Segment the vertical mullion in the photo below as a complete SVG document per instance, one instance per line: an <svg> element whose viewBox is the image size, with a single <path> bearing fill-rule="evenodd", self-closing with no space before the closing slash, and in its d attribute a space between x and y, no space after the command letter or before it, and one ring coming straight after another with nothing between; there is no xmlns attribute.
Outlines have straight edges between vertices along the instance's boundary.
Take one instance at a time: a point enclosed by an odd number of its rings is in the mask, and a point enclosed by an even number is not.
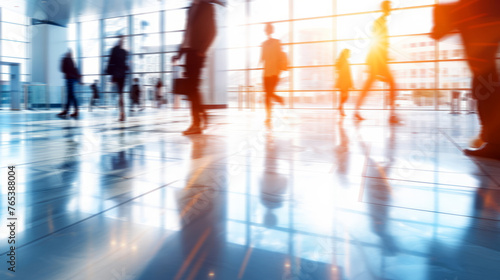
<svg viewBox="0 0 500 280"><path fill-rule="evenodd" d="M106 99L104 95L105 93L105 73L104 73L106 68L105 61L106 50L105 50L104 29L105 21L102 17L99 21L99 37L98 39L100 43L100 52L101 70L100 68L101 73L99 81L101 93L102 97L101 97L106 103ZM107 106L107 104L104 105Z"/></svg>
<svg viewBox="0 0 500 280"><path fill-rule="evenodd" d="M293 0L289 0L289 17L288 15L289 21L289 43L290 41L289 50L289 60L291 61L292 67L290 67L289 72L289 97L290 101L289 108L292 109L294 108L294 70L293 66L294 56L294 44L293 37L294 32L293 11Z"/></svg>
<svg viewBox="0 0 500 280"><path fill-rule="evenodd" d="M435 45L434 43L435 51L435 78L434 76L435 84L434 89L438 89L434 91L434 100L435 104L434 105L435 111L439 111L439 95L440 89L439 91L440 85L440 81L439 74L440 76L439 57L439 41L435 40ZM435 0L435 5L439 4L439 0Z"/></svg>
<svg viewBox="0 0 500 280"><path fill-rule="evenodd" d="M337 39L337 18L338 20L337 13L338 13L337 8L337 0L332 0L332 35L333 43L332 41L333 46L332 48L334 56L333 59L334 65L331 67L333 67L333 71L332 72L334 76L333 79L334 84L334 88L332 88L332 104L333 108L331 109L335 109L338 104L339 96L338 98L338 93L335 88L335 80L336 70L335 65L336 57L338 53L337 44L338 46Z"/></svg>
<svg viewBox="0 0 500 280"><path fill-rule="evenodd" d="M250 81L250 44L249 40L250 34L250 1L252 0L247 0L245 4L245 15L246 13L245 22L245 56L246 60L245 65L246 70L245 71L245 89L242 91L246 92L245 97L246 100L248 100ZM250 105L249 102L247 102L247 106L249 109Z"/></svg>

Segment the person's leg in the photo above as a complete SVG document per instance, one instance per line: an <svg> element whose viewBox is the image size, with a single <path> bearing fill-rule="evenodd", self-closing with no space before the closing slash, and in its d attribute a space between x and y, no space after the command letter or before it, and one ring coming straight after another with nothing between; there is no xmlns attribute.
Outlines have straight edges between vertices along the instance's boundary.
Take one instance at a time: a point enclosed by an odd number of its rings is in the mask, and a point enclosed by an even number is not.
<svg viewBox="0 0 500 280"><path fill-rule="evenodd" d="M345 116L344 108L344 104L345 104L348 98L348 90L346 89L341 89L340 92L341 97L340 95L339 111L342 116Z"/></svg>
<svg viewBox="0 0 500 280"><path fill-rule="evenodd" d="M471 31L465 31L462 33L465 49L468 59L469 65L473 74L472 85L472 93L473 97L477 102L478 115L483 129L480 137L486 142L495 142L500 144L499 118L500 118L499 110L500 106L500 84L495 62L495 55L498 48L498 44L499 36L485 29L483 34ZM478 44L483 41L485 44Z"/></svg>
<svg viewBox="0 0 500 280"><path fill-rule="evenodd" d="M388 69L385 79L389 86L389 101L390 111L389 122L395 124L400 123L401 121L395 112L396 100L396 88L394 78L391 72Z"/></svg>
<svg viewBox="0 0 500 280"><path fill-rule="evenodd" d="M271 119L272 112L271 114L272 107L272 103L271 101L273 92L272 89L272 78L270 77L263 77L263 82L265 94L265 104L266 118L266 122L269 122Z"/></svg>
<svg viewBox="0 0 500 280"><path fill-rule="evenodd" d="M272 92L271 96L274 101L278 102L283 105L283 97L276 94L276 89L279 82L279 76L275 75L277 76L272 76L271 75L269 83L270 81L269 87L270 85L270 91Z"/></svg>
<svg viewBox="0 0 500 280"><path fill-rule="evenodd" d="M189 99L191 103L191 108L192 122L191 126L188 130L184 132L185 134L194 133L200 133L201 127L201 115L203 113L200 90L199 91L200 79L201 72L204 62L205 58L200 56L195 52L189 51L186 56L186 74L188 82L190 89Z"/></svg>
<svg viewBox="0 0 500 280"><path fill-rule="evenodd" d="M496 53L500 39L500 32L498 32L499 26L491 25L483 27L479 33L476 29L468 30L461 30L462 37L469 65L473 74L472 85L472 94L477 103L478 116L482 127L480 138L486 143L479 149L475 150L465 149L464 154L472 156L476 156L500 159L500 82L498 76L495 59Z"/></svg>
<svg viewBox="0 0 500 280"><path fill-rule="evenodd" d="M71 79L68 79L67 81L68 99L67 110L68 112L71 106L75 107L74 108L74 113L69 116L74 117L78 115L78 106L74 90L74 84L75 80Z"/></svg>
<svg viewBox="0 0 500 280"><path fill-rule="evenodd" d="M370 74L368 78L365 82L364 86L359 96L358 97L357 102L355 108L355 112L354 117L360 120L364 119L359 115L359 110L360 108L363 104L368 92L370 89L372 85L375 80L375 76L372 74Z"/></svg>
<svg viewBox="0 0 500 280"><path fill-rule="evenodd" d="M118 103L120 111L120 117L119 121L124 121L125 119L125 111L124 106L123 93L125 81L125 78L118 78L116 83L119 97Z"/></svg>
<svg viewBox="0 0 500 280"><path fill-rule="evenodd" d="M67 114L69 110L70 105L72 100L71 99L72 94L71 91L71 84L70 79L66 79L66 88L67 98L66 103L62 112L57 115L63 116Z"/></svg>

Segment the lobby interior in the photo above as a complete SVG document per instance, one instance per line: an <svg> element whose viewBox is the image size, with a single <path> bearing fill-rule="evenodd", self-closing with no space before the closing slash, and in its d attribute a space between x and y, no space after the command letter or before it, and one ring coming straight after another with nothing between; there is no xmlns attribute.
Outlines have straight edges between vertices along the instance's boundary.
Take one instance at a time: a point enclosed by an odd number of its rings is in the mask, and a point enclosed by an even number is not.
<svg viewBox="0 0 500 280"><path fill-rule="evenodd" d="M2 70L0 108L0 279L94 279L113 280L136 279L195 279L426 280L499 279L500 268L500 160L466 156L463 151L482 130L471 93L471 75L458 33L436 42L429 37L433 23L432 12L437 0L395 0L389 23L391 66L397 85L396 112L402 121L396 125L387 122L390 113L386 84L376 82L361 111L366 120L358 121L353 118L355 102L367 77L366 64L372 22L381 15L379 1L318 0L314 2L303 0L229 0L217 8L218 35L209 53L201 87L210 121L201 135L181 135L191 121L188 101L172 93L172 79L177 73L170 60L181 42L190 0L123 0L95 1L28 0L16 2L0 1L0 53ZM130 52L131 78L141 79L143 111L127 111L127 121L118 123L117 95L108 75L103 70L118 35L126 35L126 47ZM286 102L274 105L272 122L266 124L260 52L266 22L272 22L289 58L289 69L282 74L277 92ZM57 117L65 100L64 78L58 67L67 48L72 50L84 84L76 86L81 111L78 118ZM335 66L340 51L349 48L354 85L345 107L346 116L340 115ZM163 79L165 104L157 109L153 92L157 78ZM15 216L15 272L8 269L12 251L10 223ZM92 111L90 84L97 80L102 96ZM9 205L9 181L15 181L15 206Z"/></svg>

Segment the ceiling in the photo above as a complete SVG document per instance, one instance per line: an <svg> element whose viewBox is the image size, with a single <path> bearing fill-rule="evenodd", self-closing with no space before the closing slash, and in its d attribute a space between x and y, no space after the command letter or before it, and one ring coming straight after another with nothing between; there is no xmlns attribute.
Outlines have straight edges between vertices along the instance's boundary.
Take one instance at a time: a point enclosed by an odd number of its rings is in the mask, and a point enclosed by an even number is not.
<svg viewBox="0 0 500 280"><path fill-rule="evenodd" d="M130 14L132 11L137 12L157 11L168 6L185 4L191 2L188 0L13 0L0 0L0 7L8 9L35 19L53 22L62 25L82 19L97 19L105 17L112 17L126 15Z"/></svg>

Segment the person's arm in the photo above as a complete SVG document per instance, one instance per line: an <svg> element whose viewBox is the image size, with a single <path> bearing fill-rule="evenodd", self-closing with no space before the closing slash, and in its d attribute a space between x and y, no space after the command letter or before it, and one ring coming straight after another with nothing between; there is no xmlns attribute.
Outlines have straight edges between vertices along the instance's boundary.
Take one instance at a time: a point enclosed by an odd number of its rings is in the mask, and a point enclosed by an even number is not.
<svg viewBox="0 0 500 280"><path fill-rule="evenodd" d="M188 29L190 29L191 21L190 15L190 11L191 7L187 10L187 18L186 22L182 41L177 52L177 54L172 57L172 62L175 63L176 61L181 59L186 50L185 47L187 39L188 34L187 33Z"/></svg>

